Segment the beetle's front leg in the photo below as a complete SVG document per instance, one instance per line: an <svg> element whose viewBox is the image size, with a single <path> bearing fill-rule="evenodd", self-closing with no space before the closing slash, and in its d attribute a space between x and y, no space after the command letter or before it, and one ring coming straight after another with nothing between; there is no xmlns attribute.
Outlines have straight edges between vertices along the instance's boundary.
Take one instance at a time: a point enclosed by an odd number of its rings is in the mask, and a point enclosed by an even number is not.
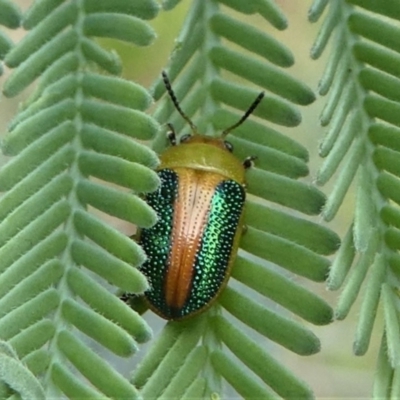
<svg viewBox="0 0 400 400"><path fill-rule="evenodd" d="M143 295L139 295L131 293L123 292L123 293L119 295L120 300L121 300L134 310L140 315L144 314L148 309L148 306L144 299Z"/></svg>
<svg viewBox="0 0 400 400"><path fill-rule="evenodd" d="M170 123L168 123L166 124L169 129L167 133L167 137L169 141L172 146L175 146L177 143L176 136L177 138L176 132L172 124Z"/></svg>
<svg viewBox="0 0 400 400"><path fill-rule="evenodd" d="M257 159L257 156L249 156L245 158L245 159L242 163L244 168L247 169L251 168L254 164L253 161Z"/></svg>

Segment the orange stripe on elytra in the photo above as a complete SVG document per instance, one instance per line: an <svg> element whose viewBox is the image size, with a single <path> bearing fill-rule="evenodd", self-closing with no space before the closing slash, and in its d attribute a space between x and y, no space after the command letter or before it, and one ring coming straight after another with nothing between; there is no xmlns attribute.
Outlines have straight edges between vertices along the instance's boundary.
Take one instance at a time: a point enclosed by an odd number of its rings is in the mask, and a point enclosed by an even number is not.
<svg viewBox="0 0 400 400"><path fill-rule="evenodd" d="M224 179L221 175L213 173L183 168L176 168L179 177L178 186L178 195L175 201L171 247L168 270L165 283L165 295L167 306L180 309L184 306L191 289L196 254L200 247L204 229L207 223L211 200L214 193L216 185Z"/></svg>

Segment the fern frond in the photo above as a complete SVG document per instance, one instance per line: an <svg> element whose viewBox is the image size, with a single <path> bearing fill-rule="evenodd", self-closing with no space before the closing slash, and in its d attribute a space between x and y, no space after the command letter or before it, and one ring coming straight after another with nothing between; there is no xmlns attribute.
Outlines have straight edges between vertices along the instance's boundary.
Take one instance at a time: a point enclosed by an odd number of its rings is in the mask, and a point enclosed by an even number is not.
<svg viewBox="0 0 400 400"><path fill-rule="evenodd" d="M151 330L141 317L112 293L118 289L141 294L148 286L146 279L135 267L144 261L145 255L139 246L87 210L92 207L140 226L152 226L157 216L138 195L156 189L160 179L151 169L159 163L155 152L131 139L151 139L158 130L158 123L144 113L153 100L143 87L113 76L120 72L120 62L116 55L102 49L91 36L115 38L139 45L148 45L156 35L144 19L154 18L159 6L152 0L130 2L126 0L68 2L60 0L35 1L24 17L23 26L30 31L6 56L5 63L14 70L2 89L6 97L15 96L37 80L36 88L12 122L3 143L3 152L15 156L0 170L0 189L5 192L0 201L0 292L1 296L0 339L8 341L29 372L21 371L19 376L24 383L23 374L39 374L44 396L34 393L27 397L25 387L14 384L13 375L1 377L21 398L79 397L139 398L138 392L128 381L90 348L90 344L97 344L122 357L128 357L136 352L138 343L149 340ZM7 18L3 11L9 2L1 0L1 23L12 22L11 13ZM104 281L113 286L105 290ZM15 374L19 373L19 364L15 364Z"/></svg>
<svg viewBox="0 0 400 400"><path fill-rule="evenodd" d="M339 239L333 232L310 221L302 214L315 215L320 213L325 201L324 195L314 187L296 179L308 175L308 153L304 147L266 124L271 122L285 127L295 127L302 121L297 105L307 105L314 101L314 93L307 87L282 69L294 63L293 54L286 46L250 23L240 21L240 14L231 14L229 8L246 15L258 14L279 30L286 27L286 18L273 1L267 0L250 1L223 0L192 3L166 70L183 109L202 133L212 136L236 122L263 88L268 92L251 118L227 136L234 147L234 154L241 158L251 155L258 156L254 167L247 172L248 198L245 211L246 231L241 240L239 254L235 262L229 285L222 293L216 305L203 315L186 322L168 323L134 374L133 381L145 398L184 397L184 390L197 386L201 397L222 396L224 379L240 395L246 398L313 398L312 391L306 384L292 374L258 345L254 335L267 339L303 356L319 352L320 342L310 330L284 313L272 311L265 303L269 299L310 322L323 325L332 321L332 310L326 302L286 276L288 271L315 281L324 281L330 264L326 256L331 254L339 247ZM171 123L179 134L189 133L188 127L167 98L162 80L158 79L153 86L154 97L160 100L154 114L160 124ZM160 132L153 142L153 149L161 152L166 146L165 132ZM171 9L177 1L164 1L164 6ZM233 379L239 371L240 379Z"/></svg>
<svg viewBox="0 0 400 400"><path fill-rule="evenodd" d="M353 221L330 271L328 286L332 291L344 286L336 310L337 318L342 319L347 316L363 285L365 286L354 344L354 354L362 355L367 351L379 303L383 305L385 317L385 338L382 344L379 364L385 372L379 371L376 380L375 394L379 394L386 398L395 398L398 393L395 388L396 373L398 364L398 345L400 333L398 329L399 309L397 303L397 282L394 277L398 275L398 219L400 199L398 195L399 155L399 122L400 98L397 90L400 86L400 72L394 66L400 59L400 47L397 39L400 35L398 24L400 17L400 7L397 1L381 2L351 0L343 1L326 1L316 0L310 14L310 20L317 20L328 3L329 7L322 25L319 38L323 35L327 40L316 39L311 55L317 57L322 53L330 36L332 41L332 50L319 89L321 95L328 94L325 108L321 115L321 124L328 127L328 131L320 146L320 155L326 158L318 174L317 183L325 184L336 174L334 188L328 198L323 214L326 221L334 218L351 184L356 181L356 200ZM391 395L383 382L384 378L393 388Z"/></svg>

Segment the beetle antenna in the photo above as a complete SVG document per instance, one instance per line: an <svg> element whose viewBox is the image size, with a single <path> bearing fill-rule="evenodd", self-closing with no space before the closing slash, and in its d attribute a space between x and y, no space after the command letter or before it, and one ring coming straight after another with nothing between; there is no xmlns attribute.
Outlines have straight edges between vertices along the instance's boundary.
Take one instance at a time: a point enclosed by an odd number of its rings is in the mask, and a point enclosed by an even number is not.
<svg viewBox="0 0 400 400"><path fill-rule="evenodd" d="M265 94L264 92L261 92L250 106L243 116L240 119L240 120L233 125L229 127L222 132L222 137L224 137L228 135L231 131L235 129L243 123L253 112L259 104L263 98Z"/></svg>
<svg viewBox="0 0 400 400"><path fill-rule="evenodd" d="M183 111L181 108L177 98L173 90L167 74L165 71L162 71L162 77L167 91L175 107L185 121L187 121L190 126L193 133L197 133L197 129L195 125L190 119Z"/></svg>

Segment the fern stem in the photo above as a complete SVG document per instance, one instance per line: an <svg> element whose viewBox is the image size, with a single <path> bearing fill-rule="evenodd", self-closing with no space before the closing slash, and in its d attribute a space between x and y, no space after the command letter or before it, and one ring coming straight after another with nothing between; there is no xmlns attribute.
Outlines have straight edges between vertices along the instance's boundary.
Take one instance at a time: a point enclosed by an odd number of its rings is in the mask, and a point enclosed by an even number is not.
<svg viewBox="0 0 400 400"><path fill-rule="evenodd" d="M48 345L54 361L59 361L63 362L65 356L59 347L58 335L70 324L64 319L61 303L64 300L74 296L67 282L67 274L65 274L58 286L59 293L61 294L61 301L53 319L57 330L54 339ZM75 51L78 55L78 66L77 71L83 70L86 65L86 60L81 47L81 40L84 36L83 30L84 28L84 7L83 0L77 1L78 15L74 27L74 31L79 39L75 46ZM69 242L65 250L60 257L62 264L67 266L66 273L69 269L77 267L71 253L72 238L81 238L82 236L75 228L73 220L73 212L65 223L65 231L69 238ZM74 128L77 133L74 138L72 144L75 149L83 149L82 143L79 134L82 130L83 124L81 116L77 113L73 120ZM51 368L46 373L47 390L46 397L58 397L59 391L54 384L51 378ZM70 168L70 175L73 179L73 186L76 187L77 183L84 178L80 171L77 158ZM85 208L78 198L75 189L66 197L73 210L84 210ZM78 87L73 97L75 104L76 110L78 110L83 100L83 89ZM82 77L81 72L76 72L78 86Z"/></svg>

